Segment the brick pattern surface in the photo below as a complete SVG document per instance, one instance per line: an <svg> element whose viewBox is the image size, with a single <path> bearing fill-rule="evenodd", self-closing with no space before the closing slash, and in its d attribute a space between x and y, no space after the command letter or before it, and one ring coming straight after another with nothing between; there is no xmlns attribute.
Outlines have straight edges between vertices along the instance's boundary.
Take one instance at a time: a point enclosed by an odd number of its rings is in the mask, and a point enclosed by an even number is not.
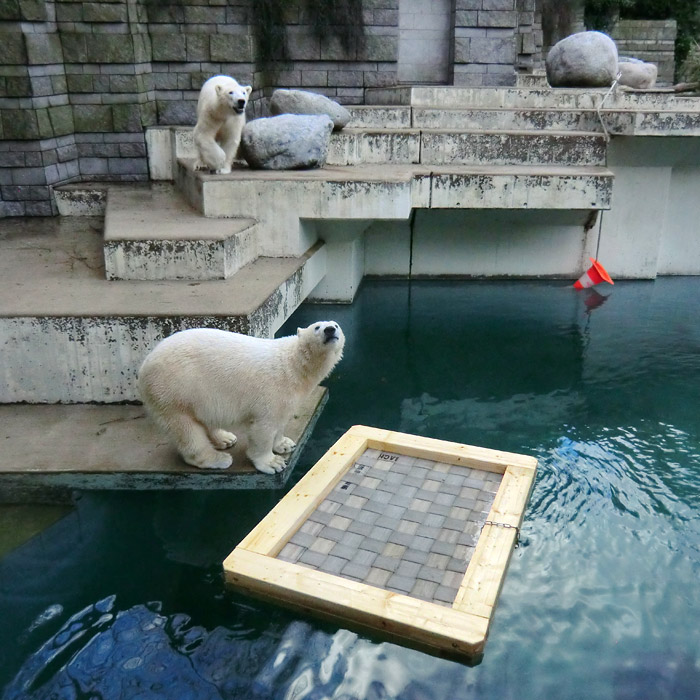
<svg viewBox="0 0 700 700"><path fill-rule="evenodd" d="M363 454L278 554L280 559L420 599L447 605L453 602L502 478L500 474L371 450Z"/></svg>

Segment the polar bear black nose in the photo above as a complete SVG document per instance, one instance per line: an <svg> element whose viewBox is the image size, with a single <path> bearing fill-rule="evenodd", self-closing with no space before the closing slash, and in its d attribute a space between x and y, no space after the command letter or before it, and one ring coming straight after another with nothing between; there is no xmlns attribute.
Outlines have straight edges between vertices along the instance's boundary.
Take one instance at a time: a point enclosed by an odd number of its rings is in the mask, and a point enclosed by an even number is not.
<svg viewBox="0 0 700 700"><path fill-rule="evenodd" d="M241 99L239 99L237 104L239 109L243 109L245 106L245 100Z"/></svg>
<svg viewBox="0 0 700 700"><path fill-rule="evenodd" d="M331 337L335 335L335 328L332 326L328 326L324 329L324 333L327 337Z"/></svg>

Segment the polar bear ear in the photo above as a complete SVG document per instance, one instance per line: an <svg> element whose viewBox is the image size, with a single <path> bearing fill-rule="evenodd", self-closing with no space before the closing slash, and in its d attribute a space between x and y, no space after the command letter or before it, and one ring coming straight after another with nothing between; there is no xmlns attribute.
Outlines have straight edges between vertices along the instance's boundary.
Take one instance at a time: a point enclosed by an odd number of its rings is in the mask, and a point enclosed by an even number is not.
<svg viewBox="0 0 700 700"><path fill-rule="evenodd" d="M247 97L249 97L252 91L252 86L248 85L249 86L244 86L244 90L246 93Z"/></svg>
<svg viewBox="0 0 700 700"><path fill-rule="evenodd" d="M220 96L224 90L224 88L221 84L217 84L215 87L216 92L217 96Z"/></svg>
<svg viewBox="0 0 700 700"><path fill-rule="evenodd" d="M298 327L297 330L297 336L300 336L302 333L304 329L300 327Z"/></svg>

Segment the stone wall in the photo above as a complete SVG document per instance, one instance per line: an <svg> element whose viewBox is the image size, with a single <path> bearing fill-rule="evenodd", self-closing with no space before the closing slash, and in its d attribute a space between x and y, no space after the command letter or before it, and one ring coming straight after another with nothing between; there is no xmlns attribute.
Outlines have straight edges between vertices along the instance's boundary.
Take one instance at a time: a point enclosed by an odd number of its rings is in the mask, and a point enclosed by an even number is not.
<svg viewBox="0 0 700 700"><path fill-rule="evenodd" d="M364 38L346 49L335 36L317 36L302 3L290 3L285 16L286 55L272 73L259 64L253 13L253 0L0 0L0 216L52 215L51 186L81 180L144 180L148 178L144 130L150 125L194 124L197 94L206 77L219 73L233 74L241 83L254 85L249 116L266 114L266 99L275 87L311 89L347 104L362 104L365 88L397 85L399 66L399 4L410 0L363 0ZM448 63L444 74L457 85L513 85L516 67L527 68L538 51L534 0L457 0L440 3L441 11L449 13L445 37L450 47L439 47Z"/></svg>
<svg viewBox="0 0 700 700"><path fill-rule="evenodd" d="M669 85L674 83L675 59L675 43L677 31L677 24L675 20L619 20L612 28L610 34L617 44L619 56L633 57L656 64L658 68L658 76L657 83L661 85Z"/></svg>

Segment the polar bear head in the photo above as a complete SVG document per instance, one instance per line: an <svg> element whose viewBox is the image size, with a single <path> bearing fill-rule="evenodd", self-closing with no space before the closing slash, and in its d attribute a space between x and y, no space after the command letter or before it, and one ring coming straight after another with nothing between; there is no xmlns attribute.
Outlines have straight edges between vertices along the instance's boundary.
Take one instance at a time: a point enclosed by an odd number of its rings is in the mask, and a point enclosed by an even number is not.
<svg viewBox="0 0 700 700"><path fill-rule="evenodd" d="M322 363L327 366L328 373L341 358L345 341L345 337L338 323L334 321L318 321L305 328L297 328L298 343L303 347L305 354L322 358Z"/></svg>
<svg viewBox="0 0 700 700"><path fill-rule="evenodd" d="M227 80L220 80L215 86L216 94L220 104L224 104L238 114L244 114L249 97L252 91L252 85L245 86L239 85L235 79L230 78Z"/></svg>

